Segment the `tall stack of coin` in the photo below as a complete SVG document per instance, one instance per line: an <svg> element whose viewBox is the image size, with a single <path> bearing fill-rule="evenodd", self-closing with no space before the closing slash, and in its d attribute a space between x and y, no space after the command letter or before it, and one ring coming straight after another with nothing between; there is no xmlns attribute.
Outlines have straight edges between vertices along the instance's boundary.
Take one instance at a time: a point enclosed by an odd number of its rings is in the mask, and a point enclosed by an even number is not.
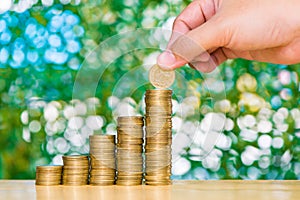
<svg viewBox="0 0 300 200"><path fill-rule="evenodd" d="M69 156L63 156L63 164L64 162L63 171L63 182L62 180L63 185L84 185L88 184L89 170L89 160L88 156L80 155L73 155Z"/></svg>
<svg viewBox="0 0 300 200"><path fill-rule="evenodd" d="M116 169L115 154L115 135L92 135L94 136L90 136L90 153L91 163L90 180L90 184L93 185L113 185L115 182Z"/></svg>
<svg viewBox="0 0 300 200"><path fill-rule="evenodd" d="M54 166L48 165L50 166L37 166L36 169L36 185L56 185L60 185L61 183L62 170L62 166Z"/></svg>
<svg viewBox="0 0 300 200"><path fill-rule="evenodd" d="M117 141L117 178L116 185L138 185L142 184L143 176L143 159L142 155L143 147L143 126L144 124L143 117L139 116L131 116L127 117L118 117L118 126L117 130L118 134Z"/></svg>
<svg viewBox="0 0 300 200"><path fill-rule="evenodd" d="M171 162L172 158L171 154L172 132L172 123L171 119L172 111L172 100L171 102L172 90L147 90L145 96L146 110L145 123L146 127L145 144L145 183L148 185L167 185L171 183L170 179L171 173Z"/></svg>

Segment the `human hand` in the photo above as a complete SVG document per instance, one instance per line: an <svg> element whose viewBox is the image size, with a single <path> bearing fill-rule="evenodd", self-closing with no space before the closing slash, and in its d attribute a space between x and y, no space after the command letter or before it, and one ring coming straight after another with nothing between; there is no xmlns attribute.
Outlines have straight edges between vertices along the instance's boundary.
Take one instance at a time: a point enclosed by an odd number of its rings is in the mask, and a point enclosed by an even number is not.
<svg viewBox="0 0 300 200"><path fill-rule="evenodd" d="M209 72L228 59L237 58L282 64L294 64L300 61L300 18L298 13L300 9L300 0L197 0L188 5L176 19L174 23L171 37L166 50L158 58L158 65L165 69L174 69L182 66L188 63L192 67L203 72Z"/></svg>

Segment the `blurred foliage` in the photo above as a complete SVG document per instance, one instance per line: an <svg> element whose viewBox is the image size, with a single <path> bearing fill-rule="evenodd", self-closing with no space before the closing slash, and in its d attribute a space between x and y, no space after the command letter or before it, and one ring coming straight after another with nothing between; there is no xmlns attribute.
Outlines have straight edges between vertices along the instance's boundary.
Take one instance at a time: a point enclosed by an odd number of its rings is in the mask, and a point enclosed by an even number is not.
<svg viewBox="0 0 300 200"><path fill-rule="evenodd" d="M0 15L0 149L0 178L12 178L17 179L34 178L36 164L60 163L60 155L67 153L88 153L87 138L91 134L113 133L115 129L114 118L125 110L133 110L129 112L142 114L142 94L151 86L146 84L136 89L130 97L114 96L114 88L118 81L137 66L143 65L146 59L155 60L157 49L137 50L121 56L110 64L103 74L96 91L96 98L89 98L81 100L72 100L73 86L81 64L87 57L92 57L99 44L114 35L136 30L138 28L169 27L170 23L190 1L177 1L98 0L92 1L79 0L75 1L56 1L47 5L50 1L38 1L20 12L8 11ZM200 131L192 134L201 136L205 134L205 119L212 115L225 120L225 127L222 135L224 143L218 143L207 157L199 159L202 150L200 142L192 142L192 138L178 146L180 159L174 166L174 179L300 179L300 106L299 87L300 65L276 65L238 59L224 63L219 69L222 80L217 80L185 67L176 71L185 79L181 81L177 80L173 87L174 93L174 103L178 104L187 113L174 111L174 116L181 125L181 129L173 130L175 134L189 132L187 128L200 122ZM218 91L220 84L224 84L226 97L213 102L212 97L225 91ZM140 74L136 74L130 78L128 83L136 81L147 75L145 68ZM216 90L208 90L206 86L210 84L211 80ZM96 62L102 63L101 58L96 56ZM86 82L95 81L86 77ZM194 109L199 113L188 113ZM120 91L126 91L126 84ZM92 109L96 108L96 117Z"/></svg>

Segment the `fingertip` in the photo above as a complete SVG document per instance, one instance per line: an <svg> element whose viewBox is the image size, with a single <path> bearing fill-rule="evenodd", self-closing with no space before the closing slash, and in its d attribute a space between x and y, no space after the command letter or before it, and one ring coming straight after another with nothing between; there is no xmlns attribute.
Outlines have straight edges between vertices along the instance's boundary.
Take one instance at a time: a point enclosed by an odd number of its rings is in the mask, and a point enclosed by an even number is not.
<svg viewBox="0 0 300 200"><path fill-rule="evenodd" d="M163 69L165 70L169 70L174 69L174 67L176 64L176 58L170 51L166 51L164 52L158 56L157 60L157 64Z"/></svg>

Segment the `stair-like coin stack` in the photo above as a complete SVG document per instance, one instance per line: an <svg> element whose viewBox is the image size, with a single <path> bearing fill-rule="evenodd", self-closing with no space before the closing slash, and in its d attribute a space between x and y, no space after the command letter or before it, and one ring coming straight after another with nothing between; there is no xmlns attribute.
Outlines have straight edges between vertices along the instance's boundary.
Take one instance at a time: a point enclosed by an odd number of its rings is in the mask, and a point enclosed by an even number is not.
<svg viewBox="0 0 300 200"><path fill-rule="evenodd" d="M170 177L171 175L171 166L172 158L171 154L172 134L172 100L171 102L172 90L147 90L145 95L146 111L145 122L146 128L145 141L146 139L145 148L145 184L150 185L167 185L171 183Z"/></svg>
<svg viewBox="0 0 300 200"><path fill-rule="evenodd" d="M43 185L47 186L54 185L60 185L61 183L62 170L62 166L58 166L52 165L46 166L37 166L36 169L36 185Z"/></svg>
<svg viewBox="0 0 300 200"><path fill-rule="evenodd" d="M91 158L90 183L92 185L113 185L115 182L116 169L115 154L115 135L92 135L94 136L90 136L90 160Z"/></svg>
<svg viewBox="0 0 300 200"><path fill-rule="evenodd" d="M118 117L117 140L117 178L116 185L141 185L143 178L143 159L142 155L143 147L143 125L144 127L143 117L137 116L132 116L128 117Z"/></svg>
<svg viewBox="0 0 300 200"><path fill-rule="evenodd" d="M88 184L89 172L89 158L88 156L80 155L73 155L69 156L63 156L63 164L64 162L63 171L63 175L62 184L65 185L86 185Z"/></svg>

